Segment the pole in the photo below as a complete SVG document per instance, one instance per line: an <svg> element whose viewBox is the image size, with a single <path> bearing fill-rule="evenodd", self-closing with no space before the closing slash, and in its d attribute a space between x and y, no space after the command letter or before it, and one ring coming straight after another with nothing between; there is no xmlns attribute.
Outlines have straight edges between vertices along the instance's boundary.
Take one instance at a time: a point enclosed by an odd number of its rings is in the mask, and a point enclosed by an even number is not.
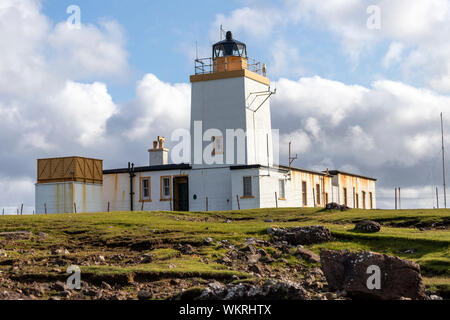
<svg viewBox="0 0 450 320"><path fill-rule="evenodd" d="M437 209L439 209L439 200L438 193L438 189L436 186L436 197L437 205Z"/></svg>
<svg viewBox="0 0 450 320"><path fill-rule="evenodd" d="M77 209L75 201L74 203L74 211L75 215L77 213Z"/></svg>
<svg viewBox="0 0 450 320"><path fill-rule="evenodd" d="M44 211L46 215L47 213L47 207L45 202L44 204Z"/></svg>
<svg viewBox="0 0 450 320"><path fill-rule="evenodd" d="M107 211L109 214L110 210L110 202L108 202Z"/></svg>
<svg viewBox="0 0 450 320"><path fill-rule="evenodd" d="M399 209L401 210L402 209L401 204L401 189L399 186L398 191L398 195L399 199L398 197L399 205Z"/></svg>
<svg viewBox="0 0 450 320"><path fill-rule="evenodd" d="M21 204L20 216L21 215L23 215L23 204Z"/></svg>
<svg viewBox="0 0 450 320"><path fill-rule="evenodd" d="M276 204L276 208L278 208L278 199L277 192L275 192L275 198Z"/></svg>
<svg viewBox="0 0 450 320"><path fill-rule="evenodd" d="M397 203L397 188L395 188L395 210L399 209L398 208Z"/></svg>
<svg viewBox="0 0 450 320"><path fill-rule="evenodd" d="M206 197L206 212L210 211L208 209L208 197Z"/></svg>
<svg viewBox="0 0 450 320"><path fill-rule="evenodd" d="M442 157L443 175L443 179L444 197L444 207L447 208L446 195L446 186L445 167L445 156L444 137L443 116L443 114L441 111L441 127L442 145Z"/></svg>
<svg viewBox="0 0 450 320"><path fill-rule="evenodd" d="M237 194L236 197L238 206L238 210L240 210L240 204L239 197Z"/></svg>

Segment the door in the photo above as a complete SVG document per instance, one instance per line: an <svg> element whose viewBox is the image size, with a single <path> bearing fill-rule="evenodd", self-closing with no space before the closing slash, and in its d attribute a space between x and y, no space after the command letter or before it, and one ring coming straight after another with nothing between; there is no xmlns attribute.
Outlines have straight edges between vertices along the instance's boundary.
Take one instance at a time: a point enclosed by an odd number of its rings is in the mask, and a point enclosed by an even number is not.
<svg viewBox="0 0 450 320"><path fill-rule="evenodd" d="M174 210L177 211L189 211L189 194L188 181L188 177L174 177L174 181L173 185L174 189Z"/></svg>

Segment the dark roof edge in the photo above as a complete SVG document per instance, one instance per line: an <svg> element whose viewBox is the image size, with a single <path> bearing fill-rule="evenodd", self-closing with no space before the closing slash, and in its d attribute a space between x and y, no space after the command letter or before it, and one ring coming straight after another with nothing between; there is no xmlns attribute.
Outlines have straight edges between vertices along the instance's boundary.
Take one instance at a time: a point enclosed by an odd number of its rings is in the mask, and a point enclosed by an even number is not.
<svg viewBox="0 0 450 320"><path fill-rule="evenodd" d="M316 171L305 169L292 167L290 168L287 166L279 165L279 167L287 170L292 169L290 170L304 172L308 173L317 174L323 176L327 175L326 174L322 172Z"/></svg>
<svg viewBox="0 0 450 320"><path fill-rule="evenodd" d="M283 171L288 171L284 168L282 168L278 166L274 166L272 167L256 164L254 165L242 165L230 166L230 170L236 170L255 169L267 169Z"/></svg>
<svg viewBox="0 0 450 320"><path fill-rule="evenodd" d="M370 177L357 174L350 173L342 171L336 170L330 170L328 174L335 175L341 174L350 176L357 177L369 180L376 181L378 180L375 178Z"/></svg>
<svg viewBox="0 0 450 320"><path fill-rule="evenodd" d="M148 172L156 171L177 170L187 170L192 169L191 165L187 164L169 164L167 165L150 166L142 167L136 167L134 168L134 172ZM114 169L104 170L103 173L104 175L122 173L127 173L129 172L128 168L123 168L121 169Z"/></svg>

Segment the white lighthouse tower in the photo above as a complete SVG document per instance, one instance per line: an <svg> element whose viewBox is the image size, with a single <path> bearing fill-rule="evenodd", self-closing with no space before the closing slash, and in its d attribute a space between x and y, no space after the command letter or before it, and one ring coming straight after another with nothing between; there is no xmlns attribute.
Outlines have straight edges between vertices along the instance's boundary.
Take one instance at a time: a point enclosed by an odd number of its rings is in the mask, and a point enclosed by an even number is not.
<svg viewBox="0 0 450 320"><path fill-rule="evenodd" d="M191 118L191 163L194 168L201 168L246 165L256 165L273 166L273 153L270 108L270 97L273 93L270 89L270 81L266 76L265 65L250 59L247 55L247 49L245 44L234 39L230 30L226 35L226 39L213 45L212 52L212 58L196 60L196 73L190 77L192 85Z"/></svg>

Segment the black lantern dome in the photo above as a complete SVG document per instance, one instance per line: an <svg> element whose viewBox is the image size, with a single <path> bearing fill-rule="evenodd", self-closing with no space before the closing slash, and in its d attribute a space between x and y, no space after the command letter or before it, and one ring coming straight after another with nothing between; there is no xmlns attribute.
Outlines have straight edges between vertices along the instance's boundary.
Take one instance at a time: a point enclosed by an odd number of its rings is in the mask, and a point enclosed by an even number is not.
<svg viewBox="0 0 450 320"><path fill-rule="evenodd" d="M220 58L218 57L233 56L247 58L247 54L246 45L239 41L233 39L232 32L228 31L226 34L226 39L217 43L213 45L213 59Z"/></svg>

